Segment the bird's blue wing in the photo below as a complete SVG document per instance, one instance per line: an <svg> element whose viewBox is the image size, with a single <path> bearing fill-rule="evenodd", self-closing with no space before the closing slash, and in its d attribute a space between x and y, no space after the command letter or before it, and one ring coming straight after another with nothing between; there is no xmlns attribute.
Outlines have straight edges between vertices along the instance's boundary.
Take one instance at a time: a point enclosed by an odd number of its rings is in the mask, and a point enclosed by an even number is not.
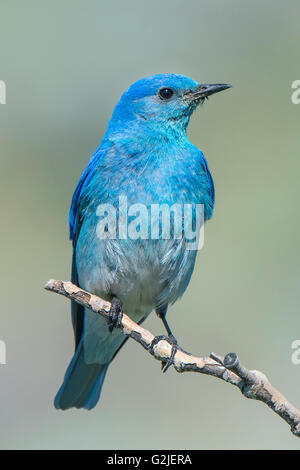
<svg viewBox="0 0 300 470"><path fill-rule="evenodd" d="M80 227L79 207L81 195L83 191L91 179L98 164L100 159L103 154L99 148L92 156L79 181L73 195L70 209L69 214L69 226L70 240L73 240L73 244L75 247Z"/></svg>
<svg viewBox="0 0 300 470"><path fill-rule="evenodd" d="M209 190L209 194L212 201L213 206L214 205L215 199L215 191L214 182L206 160L202 152L201 153L201 157L200 161L203 168L205 172L207 180Z"/></svg>
<svg viewBox="0 0 300 470"><path fill-rule="evenodd" d="M99 148L92 156L78 183L73 195L69 215L69 226L70 238L73 242L73 248L72 269L71 280L75 285L79 285L76 263L76 245L82 222L82 217L80 213L80 205L82 193L90 181L98 165L103 153ZM72 300L71 304L72 322L74 331L75 343L75 349L76 349L80 341L82 334L84 322L84 308Z"/></svg>
<svg viewBox="0 0 300 470"><path fill-rule="evenodd" d="M205 210L204 219L207 220L211 218L213 214L214 205L215 201L215 193L214 182L206 160L203 154L200 150L198 150L198 154L200 162L201 168L204 174L201 178L205 177L204 181L206 181L205 188Z"/></svg>

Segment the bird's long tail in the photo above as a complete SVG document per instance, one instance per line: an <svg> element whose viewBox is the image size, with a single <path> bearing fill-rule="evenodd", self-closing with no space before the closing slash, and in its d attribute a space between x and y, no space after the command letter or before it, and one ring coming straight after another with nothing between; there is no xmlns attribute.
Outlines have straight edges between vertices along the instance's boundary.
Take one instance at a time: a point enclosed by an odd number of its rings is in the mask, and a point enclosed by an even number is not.
<svg viewBox="0 0 300 470"><path fill-rule="evenodd" d="M107 370L109 364L86 364L83 355L83 340L82 338L78 345L75 353L69 365L65 375L64 380L55 398L54 404L56 409L60 409L65 410L74 407L79 408L92 409L98 402Z"/></svg>

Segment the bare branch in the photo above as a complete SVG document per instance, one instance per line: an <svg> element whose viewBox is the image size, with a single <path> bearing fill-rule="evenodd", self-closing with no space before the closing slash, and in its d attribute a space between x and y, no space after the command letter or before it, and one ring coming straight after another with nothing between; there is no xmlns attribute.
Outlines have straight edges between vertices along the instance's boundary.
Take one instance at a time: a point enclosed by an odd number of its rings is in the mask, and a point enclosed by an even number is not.
<svg viewBox="0 0 300 470"><path fill-rule="evenodd" d="M238 387L245 397L261 401L266 404L285 421L290 425L292 433L296 436L300 438L300 411L295 408L278 390L274 388L264 374L256 370L248 371L240 362L238 356L234 353L227 354L224 358L218 354L212 353L207 357L196 357L186 352L179 348L175 355L173 363L174 367L177 372L193 371L213 376ZM122 319L120 327L125 335L129 336L139 343L145 349L158 360L165 362L171 358L172 350L172 345L165 339L156 340L153 334L130 319L127 315L123 313ZM46 284L45 289L62 295L76 302L98 314L108 319L111 304L95 295L83 290L70 282L66 282L52 279Z"/></svg>

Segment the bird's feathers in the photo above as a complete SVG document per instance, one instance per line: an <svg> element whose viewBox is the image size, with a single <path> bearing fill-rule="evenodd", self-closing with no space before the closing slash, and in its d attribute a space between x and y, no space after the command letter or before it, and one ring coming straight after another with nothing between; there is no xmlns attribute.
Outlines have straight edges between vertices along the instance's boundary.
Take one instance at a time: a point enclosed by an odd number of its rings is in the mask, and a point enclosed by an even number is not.
<svg viewBox="0 0 300 470"><path fill-rule="evenodd" d="M93 408L98 402L108 366L108 364L87 364L84 358L83 351L83 340L81 340L71 361L66 372L63 383L60 388L55 398L54 406L58 409L66 410L73 407L89 409Z"/></svg>

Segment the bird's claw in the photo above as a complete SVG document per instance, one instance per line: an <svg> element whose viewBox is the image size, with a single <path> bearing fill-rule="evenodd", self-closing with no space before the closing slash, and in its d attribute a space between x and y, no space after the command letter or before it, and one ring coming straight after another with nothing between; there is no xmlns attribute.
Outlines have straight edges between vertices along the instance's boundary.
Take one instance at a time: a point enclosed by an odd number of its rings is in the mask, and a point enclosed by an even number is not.
<svg viewBox="0 0 300 470"><path fill-rule="evenodd" d="M113 296L111 303L111 307L109 313L109 331L111 332L116 328L120 327L122 320L123 315L122 312L122 308L121 303L118 298L114 297Z"/></svg>
<svg viewBox="0 0 300 470"><path fill-rule="evenodd" d="M175 355L179 348L178 345L176 338L172 335L167 336L165 335L159 335L161 336L156 336L153 340L151 346L152 351L154 349L153 348L159 341L164 340L168 342L172 347L171 355L169 359L161 362L161 369L164 374L169 368L173 363L174 366L174 359Z"/></svg>

